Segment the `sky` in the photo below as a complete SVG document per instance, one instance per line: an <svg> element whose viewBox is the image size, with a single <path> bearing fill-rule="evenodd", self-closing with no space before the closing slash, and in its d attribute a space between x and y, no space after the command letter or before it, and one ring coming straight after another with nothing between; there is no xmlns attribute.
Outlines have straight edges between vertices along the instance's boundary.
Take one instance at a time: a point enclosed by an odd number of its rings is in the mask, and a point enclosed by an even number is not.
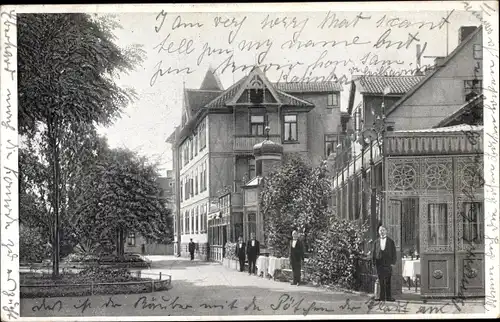
<svg viewBox="0 0 500 322"><path fill-rule="evenodd" d="M451 11L371 12L362 10L337 12L302 12L190 13L160 12L120 13L115 16L123 28L115 31L117 46L124 47L133 44L141 44L148 54L146 60L133 71L117 80L120 85L134 88L138 94L138 99L124 110L123 116L110 127L99 129L112 147L126 147L148 157L153 162L158 162L161 172L172 168L172 155L170 145L164 142L180 122L183 101L182 96L183 88L199 88L208 67L214 68L225 89L248 74L249 70L233 69L227 63L234 60L235 66L259 64L269 67L265 74L271 82L284 81L283 74L293 81L305 81L304 76L316 77L334 74L346 81L351 80L351 74L361 74L366 70L375 71L383 67L394 71L414 69L416 64L416 44L426 47L421 59L422 65L433 63L433 56L444 56L452 51L458 45L458 30L460 26L480 25L475 18L457 6L457 10ZM342 110L346 110L348 87L344 85L341 101ZM164 75L153 77L160 67ZM180 72L166 73L169 68Z"/></svg>

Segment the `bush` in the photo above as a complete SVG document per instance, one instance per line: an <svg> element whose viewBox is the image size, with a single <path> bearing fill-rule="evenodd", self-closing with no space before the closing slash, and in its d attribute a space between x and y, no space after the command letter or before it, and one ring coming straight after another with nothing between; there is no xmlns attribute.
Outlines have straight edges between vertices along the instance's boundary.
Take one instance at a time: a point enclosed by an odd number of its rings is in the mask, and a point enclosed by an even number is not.
<svg viewBox="0 0 500 322"><path fill-rule="evenodd" d="M234 260L238 259L236 255L236 245L238 244L231 242L226 242L225 246L225 258L229 259Z"/></svg>
<svg viewBox="0 0 500 322"><path fill-rule="evenodd" d="M366 224L360 227L358 223L332 217L332 221L328 229L321 231L318 238L314 244L314 252L305 266L312 281L322 285L336 285L351 289L356 288L356 276L357 260L365 255L363 252L363 237L367 229Z"/></svg>
<svg viewBox="0 0 500 322"><path fill-rule="evenodd" d="M79 272L80 277L87 277L95 282L106 282L110 281L117 282L126 282L131 281L136 279L132 275L126 268L111 268L96 266L92 266L94 267L89 267Z"/></svg>
<svg viewBox="0 0 500 322"><path fill-rule="evenodd" d="M19 240L20 261L29 263L40 262L44 259L50 258L50 248L47 244L43 239L41 231L39 228L34 228L23 225L20 225Z"/></svg>

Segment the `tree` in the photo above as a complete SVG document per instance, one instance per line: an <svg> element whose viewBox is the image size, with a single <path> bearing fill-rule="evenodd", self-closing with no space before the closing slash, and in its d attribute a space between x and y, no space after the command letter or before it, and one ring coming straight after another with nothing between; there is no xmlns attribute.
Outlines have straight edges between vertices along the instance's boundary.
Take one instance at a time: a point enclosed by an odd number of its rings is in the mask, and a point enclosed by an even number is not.
<svg viewBox="0 0 500 322"><path fill-rule="evenodd" d="M291 231L295 229L304 234L304 238L309 251L313 251L314 241L320 232L326 228L330 214L328 207L328 201L331 197L332 187L327 175L327 168L325 163L318 167L312 168L301 159L297 157L292 157L284 163L282 167L265 177L263 189L260 196L260 207L264 215L267 244L276 256L287 256L288 244L291 237Z"/></svg>
<svg viewBox="0 0 500 322"><path fill-rule="evenodd" d="M144 236L162 243L170 242L172 238L172 213L166 206L160 195L161 188L156 181L158 174L154 165L147 164L145 158L139 157L136 153L123 149L112 149L101 154L98 161L86 169L78 186L77 196L73 215L78 232L79 240L90 240L95 242L110 241L115 241L118 256L123 256L124 250L125 232L130 231L138 231Z"/></svg>
<svg viewBox="0 0 500 322"><path fill-rule="evenodd" d="M20 14L17 18L18 29L19 101L19 133L31 141L38 134L41 139L41 155L49 172L47 179L48 191L47 196L53 221L53 276L59 275L60 214L64 212L65 202L60 201L65 197L64 180L70 176L61 173L64 147L79 146L80 135L99 124L106 125L111 123L134 97L133 91L121 88L114 81L120 73L129 71L144 59L144 51L138 46L122 49L114 44L115 38L111 31L120 26L110 17L99 17L81 13L69 14Z"/></svg>

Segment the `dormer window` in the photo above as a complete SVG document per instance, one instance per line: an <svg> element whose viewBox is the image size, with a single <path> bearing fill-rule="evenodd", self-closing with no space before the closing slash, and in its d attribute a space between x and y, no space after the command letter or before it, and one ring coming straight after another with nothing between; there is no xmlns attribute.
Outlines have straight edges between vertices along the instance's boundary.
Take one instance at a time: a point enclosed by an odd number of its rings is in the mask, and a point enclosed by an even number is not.
<svg viewBox="0 0 500 322"><path fill-rule="evenodd" d="M329 108L338 107L339 105L339 97L338 93L329 93L327 99L327 107Z"/></svg>
<svg viewBox="0 0 500 322"><path fill-rule="evenodd" d="M265 87L262 80L257 76L255 75L251 80L248 85L248 101L253 104L262 104L264 101L264 89Z"/></svg>
<svg viewBox="0 0 500 322"><path fill-rule="evenodd" d="M262 89L250 89L249 92L249 101L253 104L262 104L264 101L264 90Z"/></svg>

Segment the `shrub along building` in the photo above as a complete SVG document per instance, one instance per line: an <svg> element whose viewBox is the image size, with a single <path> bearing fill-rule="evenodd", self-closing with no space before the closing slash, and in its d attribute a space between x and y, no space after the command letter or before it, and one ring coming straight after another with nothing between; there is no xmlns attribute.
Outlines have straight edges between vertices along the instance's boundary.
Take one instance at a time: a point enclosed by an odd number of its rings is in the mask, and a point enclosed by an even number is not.
<svg viewBox="0 0 500 322"><path fill-rule="evenodd" d="M408 263L420 267L412 278L417 278L422 296L442 297L465 296L484 296L484 234L483 198L482 63L482 28L461 27L458 47L446 57L436 58L434 68L421 77L365 77L353 82L348 105L354 133L334 157L335 208L339 217L370 222L372 241L376 238L376 230L380 222L388 228L388 235L394 239L398 253L398 263L394 271L392 285L396 294L402 291L402 268ZM419 263L414 263L401 258L419 254ZM371 279L372 286L375 278L372 272L363 272Z"/></svg>
<svg viewBox="0 0 500 322"><path fill-rule="evenodd" d="M225 90L212 70L207 71L200 89L185 89L182 123L167 140L172 146L175 172L177 177L176 194L177 213L176 232L177 252L187 256L187 244L191 238L198 244L197 256L222 261L224 243L228 241L236 241L239 235L248 240L251 232L255 232L258 239L263 240L262 216L256 207L256 201L243 198L244 187L252 187L258 180L258 176L266 167L265 162L256 161L253 148L260 142L265 156L265 140L282 145L284 155L296 152L316 165L326 158L337 147L340 130L340 98L341 86L335 82L295 83L271 83L259 68L254 68L250 73ZM210 255L206 245L210 245Z"/></svg>

